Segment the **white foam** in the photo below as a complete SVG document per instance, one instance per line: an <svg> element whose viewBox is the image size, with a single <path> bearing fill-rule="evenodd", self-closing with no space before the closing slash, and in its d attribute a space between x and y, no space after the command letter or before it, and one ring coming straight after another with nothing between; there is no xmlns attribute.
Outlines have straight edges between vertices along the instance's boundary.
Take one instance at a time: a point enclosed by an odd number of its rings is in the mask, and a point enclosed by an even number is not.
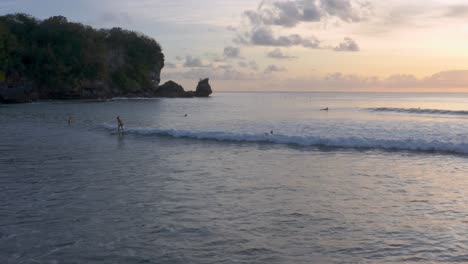
<svg viewBox="0 0 468 264"><path fill-rule="evenodd" d="M368 108L367 110L374 112L389 112L404 113L423 114L444 115L468 115L468 111L460 110L448 110L432 109L410 108L389 108L383 107L381 108Z"/></svg>
<svg viewBox="0 0 468 264"><path fill-rule="evenodd" d="M388 139L369 137L349 136L351 137L337 137L321 135L286 135L280 134L258 133L229 132L225 131L198 131L169 129L147 128L126 128L124 132L128 134L166 136L177 138L188 138L204 140L211 140L233 142L251 142L260 143L289 144L301 146L333 147L342 148L354 148L377 149L392 150L413 151L438 152L468 154L468 143L437 140L429 140L409 138L407 139ZM109 130L116 130L116 126L105 125L104 127Z"/></svg>

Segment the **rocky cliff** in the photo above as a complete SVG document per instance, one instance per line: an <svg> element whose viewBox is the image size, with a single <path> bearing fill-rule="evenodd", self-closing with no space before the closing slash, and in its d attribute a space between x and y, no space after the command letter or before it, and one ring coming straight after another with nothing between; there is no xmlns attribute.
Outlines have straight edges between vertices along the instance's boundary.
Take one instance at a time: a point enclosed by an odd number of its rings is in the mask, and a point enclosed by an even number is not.
<svg viewBox="0 0 468 264"><path fill-rule="evenodd" d="M171 81L159 87L161 72L164 66L164 55L159 44L153 39L142 34L118 28L108 30L96 29L77 23L68 22L66 18L58 16L44 20L40 20L24 14L0 16L0 103L15 103L28 102L40 99L93 99L117 97L181 97L208 96L212 93L207 80L199 84L195 92L186 92L183 87Z"/></svg>

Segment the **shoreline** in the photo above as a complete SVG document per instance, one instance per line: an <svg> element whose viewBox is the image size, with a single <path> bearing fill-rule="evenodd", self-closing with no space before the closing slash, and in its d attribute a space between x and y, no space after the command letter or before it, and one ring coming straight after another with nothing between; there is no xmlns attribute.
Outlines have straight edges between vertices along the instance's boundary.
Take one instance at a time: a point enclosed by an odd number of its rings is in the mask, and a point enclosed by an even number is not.
<svg viewBox="0 0 468 264"><path fill-rule="evenodd" d="M64 96L64 98L56 99L42 99L38 97L36 92L31 92L28 94L20 93L13 88L8 88L12 90L3 90L3 94L0 88L0 104L8 104L31 103L42 101L57 101L80 100L87 100L97 102L102 102L122 99L120 100L143 99L168 98L204 98L209 97L213 92L209 82L209 78L206 78L199 81L195 91L186 91L183 87L171 80L156 88L150 92L146 91L139 94L136 93L131 95L124 96L120 95L114 96L107 95L103 96L96 96L92 98L85 96L81 98L78 96Z"/></svg>
<svg viewBox="0 0 468 264"><path fill-rule="evenodd" d="M211 96L206 97L116 97L101 99L43 99L35 100L27 102L0 102L0 105L7 105L30 104L53 103L101 103L117 101L136 101L140 100L143 101L147 100L168 99L183 99L206 98L211 98Z"/></svg>

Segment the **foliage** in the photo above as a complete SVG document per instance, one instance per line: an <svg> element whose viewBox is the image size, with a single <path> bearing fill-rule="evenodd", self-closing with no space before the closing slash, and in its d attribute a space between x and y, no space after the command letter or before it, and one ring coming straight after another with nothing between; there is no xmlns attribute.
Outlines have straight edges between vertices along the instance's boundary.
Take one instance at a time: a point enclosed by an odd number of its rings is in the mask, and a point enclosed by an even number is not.
<svg viewBox="0 0 468 264"><path fill-rule="evenodd" d="M123 93L137 92L149 88L151 84L149 73L157 67L162 67L164 58L159 44L154 40L141 34L119 28L105 29L96 29L77 23L69 22L64 16L55 16L41 21L31 16L24 14L14 14L10 15L0 16L0 81L7 79L12 76L20 76L33 81L37 86L40 94L73 96L80 94L84 81L103 81L109 86L117 89Z"/></svg>

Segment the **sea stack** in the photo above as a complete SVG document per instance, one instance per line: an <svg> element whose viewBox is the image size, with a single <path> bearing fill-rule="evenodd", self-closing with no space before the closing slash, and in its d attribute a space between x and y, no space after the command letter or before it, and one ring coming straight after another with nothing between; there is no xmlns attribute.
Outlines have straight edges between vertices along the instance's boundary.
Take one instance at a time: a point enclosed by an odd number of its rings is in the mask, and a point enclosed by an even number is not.
<svg viewBox="0 0 468 264"><path fill-rule="evenodd" d="M195 97L209 97L209 96L212 92L211 86L210 86L209 82L209 78L205 78L200 80L196 88L195 94Z"/></svg>
<svg viewBox="0 0 468 264"><path fill-rule="evenodd" d="M156 97L165 97L170 98L183 97L187 97L187 93L182 86L178 84L171 80L170 80L157 88L155 94Z"/></svg>

